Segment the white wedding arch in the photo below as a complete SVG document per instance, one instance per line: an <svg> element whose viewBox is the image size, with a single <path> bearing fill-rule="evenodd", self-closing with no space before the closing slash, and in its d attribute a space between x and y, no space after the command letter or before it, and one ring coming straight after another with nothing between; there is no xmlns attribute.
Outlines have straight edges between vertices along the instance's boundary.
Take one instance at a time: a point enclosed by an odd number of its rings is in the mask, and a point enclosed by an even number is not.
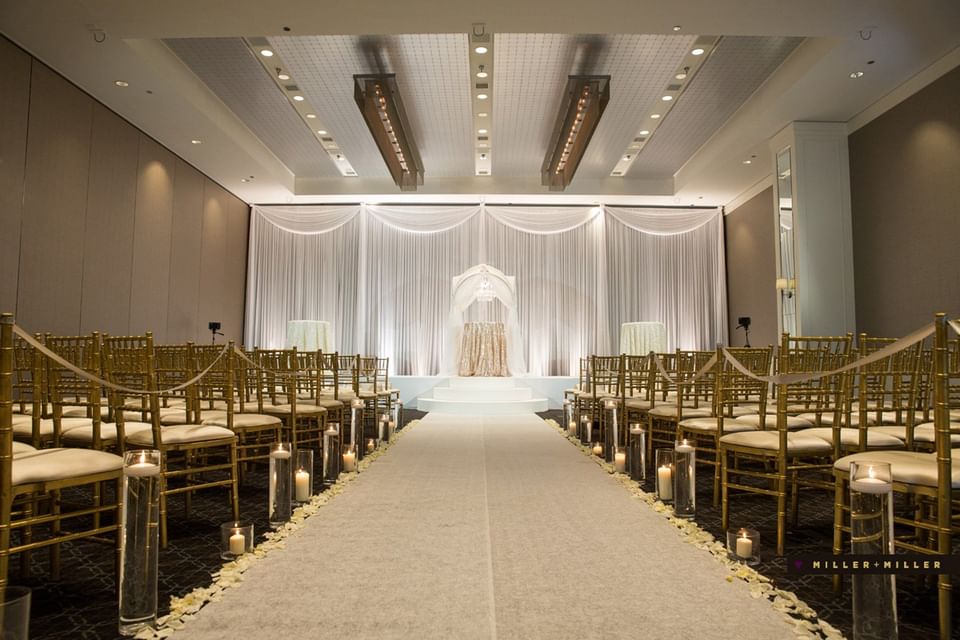
<svg viewBox="0 0 960 640"><path fill-rule="evenodd" d="M449 316L445 327L444 351L442 375L453 376L457 375L457 366L466 310L476 301L499 300L507 310L505 328L507 355L507 368L513 377L527 374L519 325L516 280L515 276L508 276L498 269L486 264L477 264L452 279Z"/></svg>

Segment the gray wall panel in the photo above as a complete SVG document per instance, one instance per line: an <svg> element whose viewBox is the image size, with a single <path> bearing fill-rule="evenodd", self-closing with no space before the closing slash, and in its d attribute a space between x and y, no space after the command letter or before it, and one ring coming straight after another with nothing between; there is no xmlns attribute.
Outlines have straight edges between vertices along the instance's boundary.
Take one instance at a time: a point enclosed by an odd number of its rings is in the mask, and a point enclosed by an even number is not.
<svg viewBox="0 0 960 640"><path fill-rule="evenodd" d="M0 311L16 313L17 299L17 288L20 253L20 231L29 102L31 57L0 37L0 230L0 303Z"/></svg>
<svg viewBox="0 0 960 640"><path fill-rule="evenodd" d="M167 340L172 341L195 340L198 309L199 281L198 276L202 250L203 195L205 177L184 161L178 158L175 167L172 237L169 282L169 298L167 322Z"/></svg>

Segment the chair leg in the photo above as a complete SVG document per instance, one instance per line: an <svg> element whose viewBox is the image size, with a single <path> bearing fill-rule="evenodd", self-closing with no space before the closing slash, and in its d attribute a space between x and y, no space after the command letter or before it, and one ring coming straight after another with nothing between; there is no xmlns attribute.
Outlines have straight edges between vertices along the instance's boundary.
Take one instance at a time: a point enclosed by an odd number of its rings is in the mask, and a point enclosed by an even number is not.
<svg viewBox="0 0 960 640"><path fill-rule="evenodd" d="M122 478L118 478L115 482L115 505L114 518L115 526L114 530L115 542L115 593L119 596L121 565L122 543L122 508L124 496L123 493L123 482Z"/></svg>
<svg viewBox="0 0 960 640"><path fill-rule="evenodd" d="M166 548L168 542L167 519L167 469L167 452L163 452L161 456L161 484L159 501L160 503L160 549Z"/></svg>
<svg viewBox="0 0 960 640"><path fill-rule="evenodd" d="M777 507L777 555L781 557L784 553L786 528L787 488L787 476L782 472L777 474L776 483Z"/></svg>
<svg viewBox="0 0 960 640"><path fill-rule="evenodd" d="M238 489L238 474L237 451L237 444L235 440L230 446L230 457L232 468L231 496L233 517L234 521L239 521L240 517L239 512Z"/></svg>
<svg viewBox="0 0 960 640"><path fill-rule="evenodd" d="M728 476L728 471L727 452L722 450L717 452L720 458L721 480L721 493L722 516L721 528L724 530L728 529L729 523L729 499Z"/></svg>
<svg viewBox="0 0 960 640"><path fill-rule="evenodd" d="M790 475L790 507L791 509L789 522L792 527L796 527L799 522L799 492L798 473L795 472Z"/></svg>
<svg viewBox="0 0 960 640"><path fill-rule="evenodd" d="M59 518L61 512L62 502L62 496L60 490L51 491L51 515L55 517L51 524L51 534L55 537L60 537L62 530L62 524ZM61 574L61 547L60 543L55 543L50 548L50 569L52 580L56 581L60 580Z"/></svg>
<svg viewBox="0 0 960 640"><path fill-rule="evenodd" d="M719 435L714 438L714 462L715 460L714 469L713 494L713 506L718 507L720 500L721 468Z"/></svg>
<svg viewBox="0 0 960 640"><path fill-rule="evenodd" d="M843 536L842 528L843 524L843 513L844 499L843 482L841 478L837 477L835 481L834 510L833 555L839 555L842 553ZM834 574L832 580L834 592L838 595L842 589L842 576L839 574Z"/></svg>

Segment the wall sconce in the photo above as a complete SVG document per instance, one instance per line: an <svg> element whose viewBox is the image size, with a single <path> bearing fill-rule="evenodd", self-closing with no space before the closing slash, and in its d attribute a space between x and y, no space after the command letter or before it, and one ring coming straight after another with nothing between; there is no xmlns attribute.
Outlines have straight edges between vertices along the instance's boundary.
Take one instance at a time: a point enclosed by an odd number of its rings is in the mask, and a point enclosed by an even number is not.
<svg viewBox="0 0 960 640"><path fill-rule="evenodd" d="M794 290L796 289L796 279L792 278L789 279L785 278L776 278L776 289L788 298L792 298L794 294Z"/></svg>

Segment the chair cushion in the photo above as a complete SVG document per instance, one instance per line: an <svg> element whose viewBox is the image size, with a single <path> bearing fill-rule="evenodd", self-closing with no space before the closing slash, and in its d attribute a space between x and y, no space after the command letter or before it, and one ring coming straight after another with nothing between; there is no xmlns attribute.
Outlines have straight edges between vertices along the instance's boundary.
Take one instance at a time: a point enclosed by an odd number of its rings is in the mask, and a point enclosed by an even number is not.
<svg viewBox="0 0 960 640"><path fill-rule="evenodd" d="M935 443L935 428L933 423L924 423L914 428L914 442ZM951 441L951 445L956 445L960 444L960 433L954 430L955 426L960 427L957 423L951 423L951 432L950 437Z"/></svg>
<svg viewBox="0 0 960 640"><path fill-rule="evenodd" d="M834 468L848 473L850 463L856 461L885 462L891 464L891 471L895 481L929 487L937 487L937 467L935 454L903 451L876 451L872 452L861 452L840 458L834 463ZM960 469L952 467L952 489L960 488Z"/></svg>
<svg viewBox="0 0 960 640"><path fill-rule="evenodd" d="M877 431L873 428L867 428L867 448L902 448L904 444L902 440L894 436ZM841 446L859 446L859 429L845 427L840 429L841 433ZM829 443L833 444L833 429L828 427L816 427L796 432L822 438Z"/></svg>
<svg viewBox="0 0 960 640"><path fill-rule="evenodd" d="M93 430L92 424L63 431L62 440L68 444L74 444L87 445L93 442ZM101 423L100 429L102 442L112 443L117 441L117 432L115 423ZM124 421L124 432L128 439L132 434L144 431L150 431L153 427L147 423L131 421Z"/></svg>
<svg viewBox="0 0 960 640"><path fill-rule="evenodd" d="M234 428L249 428L277 426L282 423L279 417L269 415L249 413L245 414L235 413L233 419ZM202 424L221 427L227 427L227 418L225 412L219 417L211 417L203 420Z"/></svg>
<svg viewBox="0 0 960 640"><path fill-rule="evenodd" d="M648 413L651 416L661 418L677 418L677 409L676 405L659 404L650 409ZM683 418L706 417L710 416L711 412L710 408L682 408L682 414Z"/></svg>
<svg viewBox="0 0 960 640"><path fill-rule="evenodd" d="M833 426L834 412L825 412L820 414L820 419L819 424L829 426ZM812 411L807 413L802 413L796 417L806 420L812 424L817 424L817 414ZM849 422L846 426L859 426L859 413L851 413ZM867 424L868 426L876 424L876 420L868 415Z"/></svg>
<svg viewBox="0 0 960 640"><path fill-rule="evenodd" d="M742 406L736 405L730 408L731 414L734 418L751 415L757 415L759 410L759 405L746 405Z"/></svg>
<svg viewBox="0 0 960 640"><path fill-rule="evenodd" d="M683 429L714 433L717 431L719 420L715 417L696 417L682 420L679 425ZM744 423L733 420L727 419L724 422L724 433L732 433L746 431L756 431L757 427Z"/></svg>
<svg viewBox="0 0 960 640"><path fill-rule="evenodd" d="M65 406L62 411L62 417L79 418L87 417L87 407L83 406ZM101 419L106 419L109 415L109 406L101 406L100 410L101 414Z"/></svg>
<svg viewBox="0 0 960 640"><path fill-rule="evenodd" d="M173 444L181 444L223 439L236 437L234 433L228 429L218 426L189 424L171 426L161 429L162 444L168 445ZM143 446L153 446L153 436L151 431L142 431L127 436L127 442L132 445Z"/></svg>
<svg viewBox="0 0 960 640"><path fill-rule="evenodd" d="M809 421L793 416L786 416L787 424L787 429L795 429L808 428L814 426ZM756 428L760 428L761 418L757 413L736 418L736 421L751 425ZM765 414L763 423L765 429L777 429L777 416L774 414Z"/></svg>
<svg viewBox="0 0 960 640"><path fill-rule="evenodd" d="M114 454L92 449L46 449L21 453L14 460L12 472L12 482L13 486L33 483L61 480L88 475L121 470L123 466L123 458Z"/></svg>
<svg viewBox="0 0 960 640"><path fill-rule="evenodd" d="M185 424L187 420L186 412L185 408L160 408L160 425L174 425Z"/></svg>
<svg viewBox="0 0 960 640"><path fill-rule="evenodd" d="M773 430L734 433L722 436L720 440L721 444L726 444L770 451L777 451L779 447L779 434ZM787 433L787 453L791 455L798 454L829 454L832 450L831 445L822 439L815 436L806 435L802 432Z"/></svg>
<svg viewBox="0 0 960 640"><path fill-rule="evenodd" d="M325 413L326 409L323 407L311 404L298 403L296 406L296 411L298 415L319 415ZM264 413L275 415L290 415L294 406L287 404L280 404L271 406L267 405L264 406Z"/></svg>
<svg viewBox="0 0 960 640"><path fill-rule="evenodd" d="M343 408L346 404L341 400L335 399L331 396L324 397L323 395L315 399L310 400L307 404L323 407L327 409L337 410ZM298 407L302 405L302 402Z"/></svg>
<svg viewBox="0 0 960 640"><path fill-rule="evenodd" d="M15 456L19 454L25 453L33 451L37 451L37 449L31 445L22 442L16 441L12 441L12 454Z"/></svg>
<svg viewBox="0 0 960 640"><path fill-rule="evenodd" d="M92 419L88 418L63 418L61 421L61 433L65 433L72 429L82 427L90 427L92 424ZM14 421L13 427L14 435L22 437L32 437L32 420L28 418L25 422ZM54 433L54 420L51 418L40 420L40 427L39 431L41 436L52 436Z"/></svg>
<svg viewBox="0 0 960 640"><path fill-rule="evenodd" d="M625 405L627 409L648 410L651 406L651 402L643 398L629 398L625 400Z"/></svg>

